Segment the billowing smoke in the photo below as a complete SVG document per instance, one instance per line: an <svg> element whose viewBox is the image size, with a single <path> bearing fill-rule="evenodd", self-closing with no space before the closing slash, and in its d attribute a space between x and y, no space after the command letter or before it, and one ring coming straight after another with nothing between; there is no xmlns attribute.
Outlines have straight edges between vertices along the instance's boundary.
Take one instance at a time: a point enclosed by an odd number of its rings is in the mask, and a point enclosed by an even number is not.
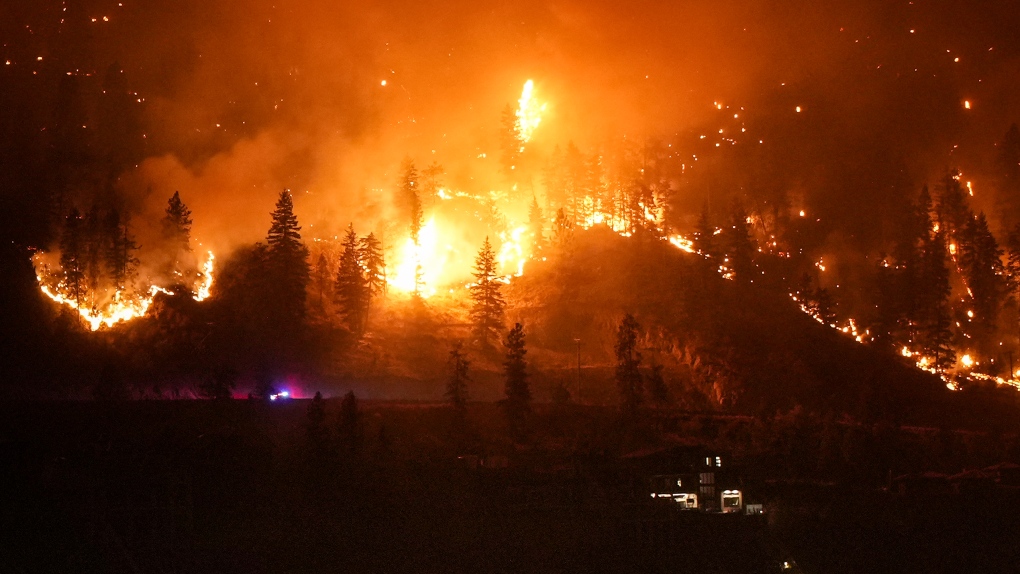
<svg viewBox="0 0 1020 574"><path fill-rule="evenodd" d="M1015 109L1016 49L1006 42L1015 14L958 3L936 11L928 7L846 2L819 5L807 2L588 3L373 2L344 5L316 0L287 5L261 0L253 2L88 3L86 13L110 15L110 23L94 25L95 62L119 61L145 104L147 158L122 178L118 187L147 219L158 216L167 197L178 189L195 213L195 239L220 250L264 237L273 200L283 187L294 190L298 214L309 235L336 233L349 222L364 231L393 227L393 192L403 158L444 166L446 186L481 195L507 185L498 168L499 113L517 98L523 81L532 77L550 108L533 145L544 152L571 141L590 151L623 140L670 140L691 170L680 186L689 206L734 195L755 198L804 192L811 210L859 239L875 233L873 210L882 211L947 168L959 165L972 172L980 189L993 189L988 157Z"/></svg>

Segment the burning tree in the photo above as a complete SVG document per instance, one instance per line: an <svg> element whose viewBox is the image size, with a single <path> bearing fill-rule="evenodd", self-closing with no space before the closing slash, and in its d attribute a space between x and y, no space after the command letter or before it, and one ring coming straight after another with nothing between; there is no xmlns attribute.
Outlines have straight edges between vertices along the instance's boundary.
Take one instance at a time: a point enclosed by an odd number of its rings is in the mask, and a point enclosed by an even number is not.
<svg viewBox="0 0 1020 574"><path fill-rule="evenodd" d="M402 174L400 182L400 189L406 208L409 227L409 235L416 245L419 244L420 231L423 225L423 212L419 189L419 174L412 159L404 159L402 167Z"/></svg>
<svg viewBox="0 0 1020 574"><path fill-rule="evenodd" d="M573 234L573 223L567 215L562 207L557 210L554 225L553 237L556 247L562 250L569 244Z"/></svg>
<svg viewBox="0 0 1020 574"><path fill-rule="evenodd" d="M423 270L417 252L421 245L420 237L421 231L424 225L422 205L419 190L418 172L413 161L409 158L404 160L400 185L400 192L406 207L409 226L409 236L415 248L414 288L413 292L416 297L420 297L423 278Z"/></svg>
<svg viewBox="0 0 1020 574"><path fill-rule="evenodd" d="M421 171L421 177L422 183L421 188L430 205L434 203L437 195L442 184L442 176L445 172L443 166L434 161Z"/></svg>
<svg viewBox="0 0 1020 574"><path fill-rule="evenodd" d="M532 195L532 201L529 207L528 220L529 232L531 236L531 251L533 256L537 256L545 245L545 240L543 214L536 197Z"/></svg>
<svg viewBox="0 0 1020 574"><path fill-rule="evenodd" d="M483 347L490 347L493 340L498 341L503 322L505 303L501 291L501 284L496 273L496 266L495 255L487 236L476 259L474 276L476 282L470 286L470 292L473 303L470 315L474 325L474 333L477 340Z"/></svg>
<svg viewBox="0 0 1020 574"><path fill-rule="evenodd" d="M519 135L517 115L513 107L507 103L501 114L500 144L501 152L500 158L502 170L508 181L516 181L516 172L519 168L520 155L523 151L523 145Z"/></svg>

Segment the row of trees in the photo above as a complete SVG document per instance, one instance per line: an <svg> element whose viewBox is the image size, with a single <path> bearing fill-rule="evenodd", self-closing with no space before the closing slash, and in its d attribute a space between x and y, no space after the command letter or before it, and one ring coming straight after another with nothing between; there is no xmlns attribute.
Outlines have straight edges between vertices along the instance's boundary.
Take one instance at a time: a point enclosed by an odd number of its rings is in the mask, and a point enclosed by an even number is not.
<svg viewBox="0 0 1020 574"><path fill-rule="evenodd" d="M974 213L969 206L959 174L951 173L941 180L934 202L926 186L915 202L891 256L884 259L878 271L880 300L876 336L885 345L908 346L931 358L935 370L942 372L955 364L957 352L953 349L962 349L988 360L985 366L990 368L1001 350L1001 315L1011 300L1015 306L1020 267L1014 262L1020 262L1020 225L1011 233L1007 242L1008 258L990 230L985 213Z"/></svg>
<svg viewBox="0 0 1020 574"><path fill-rule="evenodd" d="M531 412L532 397L530 388L526 357L527 352L525 332L522 323L517 323L509 331L503 341L505 352L504 368L505 396L500 402L508 423L512 436L519 439L526 432L528 416ZM446 397L454 412L456 428L462 433L466 427L466 409L469 396L468 384L471 380L469 373L470 362L461 346L457 345L450 351L449 360L450 375L447 384Z"/></svg>
<svg viewBox="0 0 1020 574"><path fill-rule="evenodd" d="M655 230L664 216L673 192L669 179L666 150L660 146L649 143L636 150L624 148L611 158L597 152L586 156L571 142L564 151L557 147L547 161L542 176L548 206L552 209L562 209L564 214L573 225L587 227L602 221L614 229L631 231Z"/></svg>
<svg viewBox="0 0 1020 574"><path fill-rule="evenodd" d="M79 308L97 306L133 288L139 265L138 253L140 248L130 230L130 221L120 210L113 208L102 209L95 204L85 215L73 207L62 222L59 241L60 261L59 283L65 295L76 302ZM169 201L161 225L160 244L150 251L164 257L165 261L158 269L164 283L177 289L190 288L197 276L197 268L190 244L191 214L176 191Z"/></svg>
<svg viewBox="0 0 1020 574"><path fill-rule="evenodd" d="M371 233L359 239L351 223L348 228L344 238L334 285L334 297L342 320L352 332L360 334L365 330L372 298L385 292L386 283L385 259L380 241ZM320 255L320 265L324 264L324 255Z"/></svg>
<svg viewBox="0 0 1020 574"><path fill-rule="evenodd" d="M642 357L637 348L641 327L631 314L626 314L618 327L615 349L617 361L615 376L624 416L632 419L646 402L646 394L655 405L664 406L670 403L669 393L662 373L663 365L654 365L648 374L642 372L641 365ZM512 436L519 438L525 435L532 401L526 357L527 353L525 332L522 323L515 323L502 341L504 352L504 397L500 402ZM448 364L449 376L445 395L455 415L455 423L459 430L464 430L467 403L469 396L468 386L471 381L469 371L470 363L462 346L457 345L450 351ZM561 394L566 393L559 401L569 400L569 392L561 388Z"/></svg>
<svg viewBox="0 0 1020 574"><path fill-rule="evenodd" d="M64 293L80 308L94 306L116 293L125 290L137 271L138 260L135 256L138 246L131 237L127 221L123 221L118 210L112 209L104 214L94 207L84 216L76 209L72 209L65 218L60 237L60 275Z"/></svg>

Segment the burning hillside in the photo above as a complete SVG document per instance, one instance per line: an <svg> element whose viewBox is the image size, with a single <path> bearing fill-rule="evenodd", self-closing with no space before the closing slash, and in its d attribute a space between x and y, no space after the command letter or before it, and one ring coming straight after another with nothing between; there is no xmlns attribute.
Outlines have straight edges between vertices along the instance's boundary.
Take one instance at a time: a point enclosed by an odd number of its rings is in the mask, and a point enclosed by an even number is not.
<svg viewBox="0 0 1020 574"><path fill-rule="evenodd" d="M398 328L431 330L435 348L473 344L478 289L504 289L511 310L530 298L523 288L548 264L567 270L571 245L597 237L660 245L743 291L782 297L776 316L798 310L852 342L937 376L952 390L990 383L1017 386L1019 242L1014 191L1020 139L1002 112L1012 101L987 78L1007 78L1015 55L991 15L966 15L985 35L963 38L952 33L957 21L926 7L897 8L909 28L838 6L790 19L758 6L691 6L680 13L650 5L643 10L532 6L456 11L440 36L418 34L427 7L402 12L380 4L327 16L314 1L285 11L264 2L239 7L227 2L222 15L244 25L222 32L213 19L189 18L187 50L153 65L151 50L121 51L136 28L148 31L144 45L166 38L165 22L181 23L180 13L160 16L133 6L62 6L56 19L48 12L25 11L27 36L9 44L3 57L17 106L25 111L37 90L58 113L31 112L11 128L34 143L22 147L38 177L20 180L44 191L19 198L32 220L18 245L30 245L36 286L55 313L109 342L152 329L166 359L190 345L208 363L252 380L292 372L336 379L352 353L372 355L373 342ZM237 34L259 29L261 49ZM31 41L37 30L60 49ZM563 329L557 347L579 338ZM507 329L513 317L503 314L493 323ZM687 34L661 34L672 27L692 27ZM624 313L627 305L590 312Z"/></svg>

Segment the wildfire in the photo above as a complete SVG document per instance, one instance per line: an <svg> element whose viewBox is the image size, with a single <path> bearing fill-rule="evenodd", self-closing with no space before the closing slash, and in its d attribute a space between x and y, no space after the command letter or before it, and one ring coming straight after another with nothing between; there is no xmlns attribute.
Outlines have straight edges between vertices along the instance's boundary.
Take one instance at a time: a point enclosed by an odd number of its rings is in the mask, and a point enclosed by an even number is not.
<svg viewBox="0 0 1020 574"><path fill-rule="evenodd" d="M157 285L151 285L140 294L132 294L122 288L116 290L108 302L102 304L96 303L93 297L80 300L69 295L67 285L61 281L55 281L43 271L38 271L41 267L45 268L37 255L34 261L37 268L37 278L42 293L54 302L68 307L76 312L92 331L96 331L103 327L110 327L145 315L150 307L157 294L162 293L171 296L175 293ZM210 251L199 275L201 281L196 289L194 297L195 301L203 301L210 296L214 275L214 254Z"/></svg>
<svg viewBox="0 0 1020 574"><path fill-rule="evenodd" d="M530 141L532 135L541 122L542 114L546 109L546 103L539 104L534 97L534 82L530 78L524 85L521 96L519 100L519 107L516 113L517 120L516 125L517 134L523 144Z"/></svg>
<svg viewBox="0 0 1020 574"><path fill-rule="evenodd" d="M211 287L213 282L214 272L214 255L212 251L208 251L208 257L202 268L202 281L196 290L194 298L197 301L203 301L209 297L211 293Z"/></svg>
<svg viewBox="0 0 1020 574"><path fill-rule="evenodd" d="M528 229L526 226L519 226L506 233L501 233L500 238L503 242L496 259L504 273L508 275L519 276L523 274L525 263L527 258L521 241ZM508 273L508 268L513 271Z"/></svg>
<svg viewBox="0 0 1020 574"><path fill-rule="evenodd" d="M669 237L668 241L677 248L689 253L693 254L697 252L692 241L680 235L674 235Z"/></svg>
<svg viewBox="0 0 1020 574"><path fill-rule="evenodd" d="M436 293L435 286L442 272L447 260L446 254L438 250L438 229L434 218L430 218L420 230L417 244L409 237L398 252L394 266L387 270L388 285L402 292L415 293L426 298Z"/></svg>
<svg viewBox="0 0 1020 574"><path fill-rule="evenodd" d="M123 291L118 291L111 302L102 309L88 307L84 305L79 306L78 302L61 294L57 291L44 284L40 283L41 291L52 300L60 304L65 305L78 312L79 316L88 324L91 330L95 331L104 326L110 327L117 323L130 320L144 315L147 311L157 293L165 293L173 296L173 293L157 286L151 286L147 295L133 300L125 300Z"/></svg>

